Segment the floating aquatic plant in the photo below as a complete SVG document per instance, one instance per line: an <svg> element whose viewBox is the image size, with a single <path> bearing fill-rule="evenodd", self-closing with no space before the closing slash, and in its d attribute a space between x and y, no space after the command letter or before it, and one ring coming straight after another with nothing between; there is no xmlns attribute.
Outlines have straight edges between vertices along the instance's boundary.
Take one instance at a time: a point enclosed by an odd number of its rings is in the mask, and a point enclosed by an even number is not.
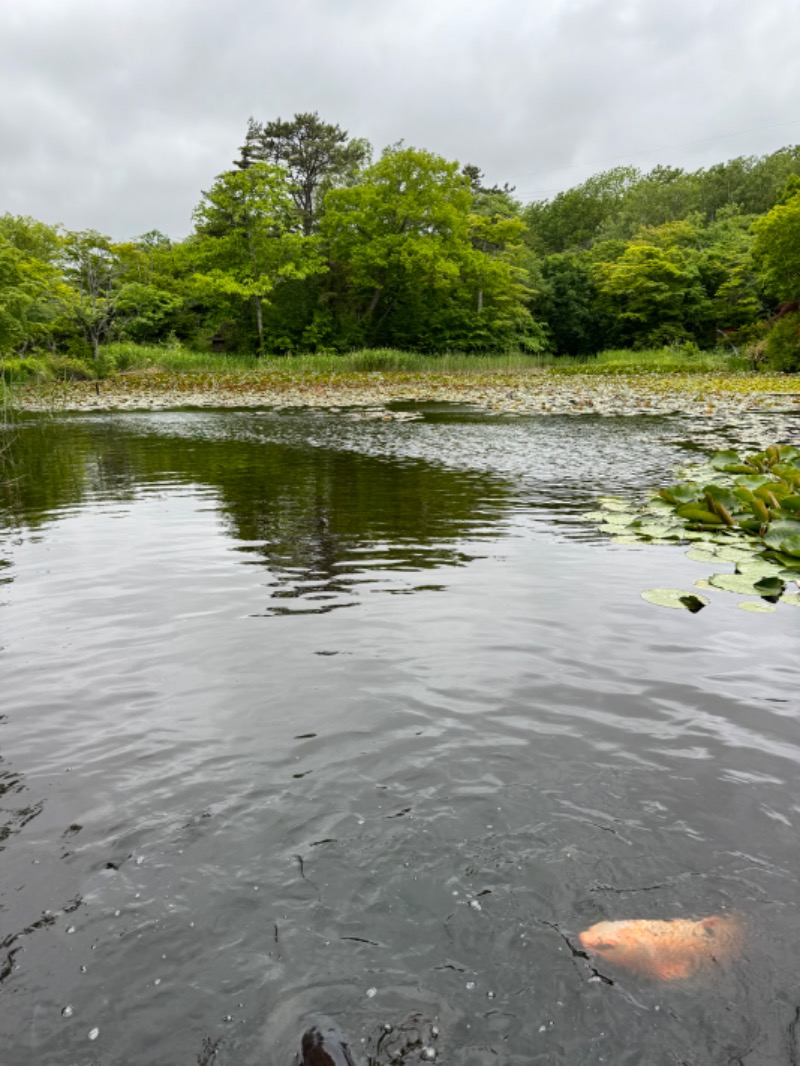
<svg viewBox="0 0 800 1066"><path fill-rule="evenodd" d="M704 597L688 591L677 589L654 589L646 591L641 594L643 599L656 605L674 609L685 609L695 614L710 602Z"/></svg>
<svg viewBox="0 0 800 1066"><path fill-rule="evenodd" d="M746 457L733 450L718 451L705 462L688 469L689 478L661 489L639 508L616 498L600 497L600 511L589 512L585 517L622 544L694 542L686 555L693 560L718 564L724 561L735 565L735 573L715 573L694 583L702 590L717 589L760 598L740 604L743 610L767 613L777 601L800 606L800 594L787 591L787 583L800 584L800 449L790 445L775 445ZM648 602L667 607L699 610L709 601L682 590L656 589L642 594Z"/></svg>

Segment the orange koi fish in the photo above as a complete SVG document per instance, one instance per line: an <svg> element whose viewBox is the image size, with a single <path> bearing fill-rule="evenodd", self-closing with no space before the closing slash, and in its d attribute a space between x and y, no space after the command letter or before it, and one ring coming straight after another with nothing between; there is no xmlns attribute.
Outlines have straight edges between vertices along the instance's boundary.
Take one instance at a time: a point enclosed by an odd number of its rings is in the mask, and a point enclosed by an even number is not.
<svg viewBox="0 0 800 1066"><path fill-rule="evenodd" d="M606 961L643 976L655 977L665 981L688 978L718 963L727 962L737 954L741 945L741 925L734 916L713 916L697 920L677 919L669 921L647 920L601 921L578 935L583 947Z"/></svg>

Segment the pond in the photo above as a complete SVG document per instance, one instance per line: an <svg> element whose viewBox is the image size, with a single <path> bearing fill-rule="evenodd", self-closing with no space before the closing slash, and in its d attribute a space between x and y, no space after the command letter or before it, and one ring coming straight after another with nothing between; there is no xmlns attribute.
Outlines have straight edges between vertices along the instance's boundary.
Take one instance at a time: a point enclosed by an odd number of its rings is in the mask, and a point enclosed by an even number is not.
<svg viewBox="0 0 800 1066"><path fill-rule="evenodd" d="M746 614L726 592L697 614L654 608L639 593L654 586L686 587L709 571L678 546L617 546L580 518L602 494L637 496L669 479L675 466L720 445L796 438L796 424L756 421L706 432L682 417L492 417L463 409L430 406L415 420L368 419L348 411L194 411L23 419L14 427L0 515L0 1005L0 1060L10 1066L289 1066L310 1017L327 1015L347 1034L357 1063L417 1062L427 1054L446 1064L783 1064L800 1057L800 982L797 977L800 726L797 609L783 605L772 615ZM614 968L582 950L577 934L600 920L692 918L733 914L746 930L740 957L689 980L664 981Z"/></svg>

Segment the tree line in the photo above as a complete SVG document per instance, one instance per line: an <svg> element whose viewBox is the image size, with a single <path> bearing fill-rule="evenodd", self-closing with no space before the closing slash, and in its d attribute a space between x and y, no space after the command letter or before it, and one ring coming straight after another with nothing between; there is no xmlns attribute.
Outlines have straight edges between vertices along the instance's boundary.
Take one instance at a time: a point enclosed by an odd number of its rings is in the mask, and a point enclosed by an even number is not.
<svg viewBox="0 0 800 1066"><path fill-rule="evenodd" d="M694 172L659 166L646 173L630 166L607 170L549 200L523 204L510 186L487 185L480 169L397 143L374 158L370 145L312 113L263 123L251 118L237 159L203 192L193 214L193 232L178 242L157 231L120 243L93 230L74 232L25 217L0 216L0 355L22 357L44 352L55 356L99 358L105 341L121 340L263 354L387 347L426 351L516 351L586 356L606 348L677 344L706 349L722 344L764 356L780 369L800 370L800 145L762 157L742 157Z"/></svg>

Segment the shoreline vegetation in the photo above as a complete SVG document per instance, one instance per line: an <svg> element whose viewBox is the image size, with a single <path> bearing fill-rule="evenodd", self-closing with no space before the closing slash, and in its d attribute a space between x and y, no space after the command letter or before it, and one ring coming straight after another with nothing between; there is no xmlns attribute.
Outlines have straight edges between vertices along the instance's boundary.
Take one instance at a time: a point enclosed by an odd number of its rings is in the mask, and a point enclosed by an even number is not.
<svg viewBox="0 0 800 1066"><path fill-rule="evenodd" d="M483 357L450 353L434 357L393 350L363 350L341 355L321 354L252 358L129 345L108 345L105 376L73 380L43 373L40 379L11 385L14 409L23 412L158 410L190 407L207 408L302 407L352 410L357 417L413 418L413 410L389 411L386 406L420 403L457 403L490 412L515 414L660 414L680 412L701 416L727 417L757 411L800 412L800 375L775 375L736 367L734 359L719 353L688 353L681 348L604 352L590 361L509 354Z"/></svg>
<svg viewBox="0 0 800 1066"><path fill-rule="evenodd" d="M480 168L397 142L376 155L368 143L308 112L287 121L250 121L238 155L198 197L190 233L177 241L155 229L122 242L92 229L73 231L24 216L0 215L0 378L14 385L86 379L108 382L120 375L196 374L235 375L334 375L377 373L434 375L509 372L603 374L657 372L800 373L800 144L760 157L741 157L693 172L660 165L645 173L627 166L611 168L547 200L524 203L509 185L488 185Z"/></svg>

